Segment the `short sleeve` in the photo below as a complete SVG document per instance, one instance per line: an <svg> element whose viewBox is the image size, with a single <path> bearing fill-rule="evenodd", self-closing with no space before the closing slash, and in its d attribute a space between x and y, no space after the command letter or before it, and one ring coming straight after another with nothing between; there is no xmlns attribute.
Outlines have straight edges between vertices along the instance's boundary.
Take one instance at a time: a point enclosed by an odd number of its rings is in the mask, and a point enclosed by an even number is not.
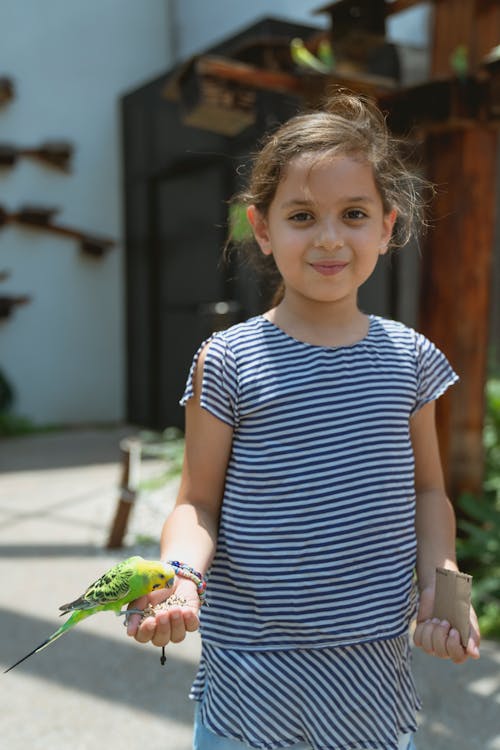
<svg viewBox="0 0 500 750"><path fill-rule="evenodd" d="M460 379L454 371L446 357L434 344L421 334L417 334L416 346L417 368L417 388L415 404L412 413L416 412L427 403L437 399L452 385Z"/></svg>
<svg viewBox="0 0 500 750"><path fill-rule="evenodd" d="M212 337L203 342L194 356L186 384L184 393L179 403L184 406L194 394L194 377L200 354L204 348L208 346L205 356L200 401L201 406L219 419L233 427L238 424L238 382L236 361L232 352L226 341L220 335L214 334Z"/></svg>

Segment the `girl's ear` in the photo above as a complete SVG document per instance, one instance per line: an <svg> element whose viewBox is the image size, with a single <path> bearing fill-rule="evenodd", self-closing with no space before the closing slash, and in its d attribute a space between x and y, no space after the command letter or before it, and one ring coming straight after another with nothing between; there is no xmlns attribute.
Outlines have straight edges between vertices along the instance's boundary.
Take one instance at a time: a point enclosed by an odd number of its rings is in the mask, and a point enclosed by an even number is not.
<svg viewBox="0 0 500 750"><path fill-rule="evenodd" d="M260 211L253 205L252 205L247 208L247 217L253 231L256 240L262 252L266 255L272 255L272 249L269 234L267 221Z"/></svg>
<svg viewBox="0 0 500 750"><path fill-rule="evenodd" d="M397 217L397 213L396 209L392 209L391 211L384 215L383 222L383 228L380 245L380 254L382 255L387 252L389 242L391 238L394 225Z"/></svg>

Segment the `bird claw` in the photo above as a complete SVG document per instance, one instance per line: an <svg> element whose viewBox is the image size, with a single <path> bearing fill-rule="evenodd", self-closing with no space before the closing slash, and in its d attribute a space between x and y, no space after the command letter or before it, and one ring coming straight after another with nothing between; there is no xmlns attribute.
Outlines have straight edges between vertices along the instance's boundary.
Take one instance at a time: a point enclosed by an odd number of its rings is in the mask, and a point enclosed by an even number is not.
<svg viewBox="0 0 500 750"><path fill-rule="evenodd" d="M138 614L143 615L144 611L141 609L125 609L127 610L122 610L118 612L117 613L118 616L123 615L124 617L124 623L123 621L124 626L128 626L130 616L134 614Z"/></svg>

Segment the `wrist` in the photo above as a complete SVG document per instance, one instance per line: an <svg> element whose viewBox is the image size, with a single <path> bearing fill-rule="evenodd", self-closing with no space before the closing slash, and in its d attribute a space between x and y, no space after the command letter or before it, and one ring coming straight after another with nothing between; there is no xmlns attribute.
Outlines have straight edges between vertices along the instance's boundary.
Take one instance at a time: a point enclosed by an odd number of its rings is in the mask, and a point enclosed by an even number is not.
<svg viewBox="0 0 500 750"><path fill-rule="evenodd" d="M437 568L441 568L458 572L459 570L457 563L453 557L446 557L436 563L434 567L422 571L417 574L417 582L419 591L429 590L434 589L435 585Z"/></svg>
<svg viewBox="0 0 500 750"><path fill-rule="evenodd" d="M186 579L192 582L196 588L196 591L201 605L205 604L206 594L206 589L207 585L203 574L182 561L167 559L165 562L174 569L176 575L181 578Z"/></svg>

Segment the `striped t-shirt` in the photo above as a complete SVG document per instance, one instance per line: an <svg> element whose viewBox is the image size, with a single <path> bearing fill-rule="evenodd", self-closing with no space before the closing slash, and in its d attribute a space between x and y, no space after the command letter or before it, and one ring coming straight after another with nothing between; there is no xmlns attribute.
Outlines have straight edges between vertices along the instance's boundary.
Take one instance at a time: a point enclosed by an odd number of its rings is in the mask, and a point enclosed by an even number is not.
<svg viewBox="0 0 500 750"><path fill-rule="evenodd" d="M416 551L414 465L409 429L409 417L424 404L440 396L457 378L443 354L423 336L401 324L371 315L368 336L352 346L330 347L311 345L290 337L261 315L213 335L207 350L201 394L201 406L233 427L233 444L227 471L216 553L208 576L207 603L201 618L204 657L197 682L197 697L207 690L207 665L216 685L218 668L231 652L239 657L238 673L243 673L241 659L249 664L260 658L258 652L338 648L392 640L391 649L404 636L414 612L413 577ZM193 375L198 356L197 352L181 404L193 396ZM224 702L222 683L210 700ZM316 747L352 747L341 743L312 745ZM287 746L269 743L252 745L259 748ZM233 683L226 699L234 702Z"/></svg>

